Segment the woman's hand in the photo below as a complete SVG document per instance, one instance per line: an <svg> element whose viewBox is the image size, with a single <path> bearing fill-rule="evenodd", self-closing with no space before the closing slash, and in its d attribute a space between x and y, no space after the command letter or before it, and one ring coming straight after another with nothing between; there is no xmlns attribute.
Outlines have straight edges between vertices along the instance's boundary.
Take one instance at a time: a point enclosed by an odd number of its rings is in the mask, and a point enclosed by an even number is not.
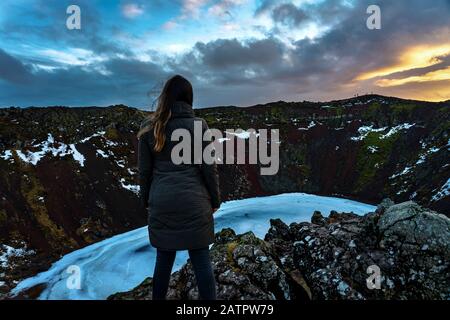
<svg viewBox="0 0 450 320"><path fill-rule="evenodd" d="M212 214L213 214L220 208L212 208Z"/></svg>

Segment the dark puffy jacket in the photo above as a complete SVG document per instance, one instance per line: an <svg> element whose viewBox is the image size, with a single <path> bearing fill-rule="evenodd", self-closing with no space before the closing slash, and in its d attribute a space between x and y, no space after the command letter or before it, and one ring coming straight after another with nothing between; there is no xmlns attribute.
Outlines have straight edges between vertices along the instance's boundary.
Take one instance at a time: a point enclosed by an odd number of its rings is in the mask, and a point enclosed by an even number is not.
<svg viewBox="0 0 450 320"><path fill-rule="evenodd" d="M181 128L190 130L193 144L194 121L201 121L203 132L209 128L203 119L194 117L193 109L189 104L182 102L176 102L171 108L172 115L166 126L166 142L161 152L155 152L153 148L154 142L153 130L148 131L139 138L139 171L141 200L144 206L148 207L149 213L148 221L150 242L156 248L168 250L187 250L205 247L214 242L214 225L212 213L212 208L218 208L221 204L218 177L216 165L198 164L185 164L175 165L171 160L171 150L179 141L171 141L172 132L176 129ZM208 143L202 143L204 147Z"/></svg>

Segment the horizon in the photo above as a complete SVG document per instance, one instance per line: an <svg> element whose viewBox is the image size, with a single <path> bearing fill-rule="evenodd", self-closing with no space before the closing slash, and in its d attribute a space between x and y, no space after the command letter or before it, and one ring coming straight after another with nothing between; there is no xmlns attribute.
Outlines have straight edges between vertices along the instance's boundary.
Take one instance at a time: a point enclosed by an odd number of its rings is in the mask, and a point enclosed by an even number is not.
<svg viewBox="0 0 450 320"><path fill-rule="evenodd" d="M299 101L322 102L349 99L357 95L373 94L410 100L437 102L450 101L450 0L435 0L432 4L422 1L402 1L310 0L276 1L268 0L179 0L169 3L159 0L69 1L19 0L1 2L0 10L0 107L94 106L103 107L121 104L148 111L166 79L173 74L182 74L192 82L194 89L194 108L207 108L221 106L245 107L277 101ZM69 5L77 5L80 10L80 29L69 29L67 24L70 16ZM374 4L379 7L380 28L368 29L368 20L371 16L369 7Z"/></svg>
<svg viewBox="0 0 450 320"><path fill-rule="evenodd" d="M315 101L311 100L293 101L282 100L272 101L257 103L250 105L245 105L241 106L235 105L225 105L205 106L197 107L193 106L193 109L200 110L204 109L225 108L249 108L261 106L266 106L275 103L306 103L321 104L337 102L342 102L354 99L368 98L373 96L391 99L397 99L407 101L417 102L432 103L446 103L450 102L450 100L440 101L431 101L411 99L404 98L393 96L387 96L374 93L368 93L361 95L357 95L350 97L345 98L326 101ZM75 108L110 108L123 106L129 108L136 109L141 111L152 112L154 111L154 107L149 106L143 107L139 107L118 103L114 104L103 106L88 105L82 106L56 105L37 106L33 105L27 106L0 106L0 109L9 109L13 108L20 109L28 109L35 108L39 109L52 108Z"/></svg>

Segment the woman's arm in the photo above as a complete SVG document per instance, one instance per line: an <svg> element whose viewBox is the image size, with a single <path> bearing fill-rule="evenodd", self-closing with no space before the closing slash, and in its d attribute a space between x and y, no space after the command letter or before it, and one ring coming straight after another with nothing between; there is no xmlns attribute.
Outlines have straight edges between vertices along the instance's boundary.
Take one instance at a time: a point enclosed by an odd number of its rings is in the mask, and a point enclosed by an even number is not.
<svg viewBox="0 0 450 320"><path fill-rule="evenodd" d="M148 133L144 133L139 139L138 144L138 166L139 174L140 196L141 202L144 207L147 208L149 204L148 202L149 192L152 180L153 161L152 156L151 149L149 144Z"/></svg>
<svg viewBox="0 0 450 320"><path fill-rule="evenodd" d="M211 205L213 209L217 209L220 207L221 201L220 193L219 180L218 172L216 163L211 164L207 164L203 162L201 166L201 172L205 182L206 186L211 198ZM208 130L208 125L203 119L203 132ZM203 151L205 147L210 142L203 142Z"/></svg>

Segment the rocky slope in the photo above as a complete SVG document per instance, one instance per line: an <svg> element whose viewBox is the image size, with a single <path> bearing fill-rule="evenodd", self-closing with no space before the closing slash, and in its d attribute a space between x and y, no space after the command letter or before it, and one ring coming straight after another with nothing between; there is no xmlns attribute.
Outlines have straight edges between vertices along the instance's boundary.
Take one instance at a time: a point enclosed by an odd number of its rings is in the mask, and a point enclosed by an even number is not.
<svg viewBox="0 0 450 320"><path fill-rule="evenodd" d="M17 280L48 268L49 263L68 252L119 233L145 225L147 216L137 202L136 159L137 143L135 135L146 112L124 106L114 106L107 108L0 108L0 244L0 292L9 290ZM198 115L205 118L211 127L221 129L276 128L280 129L280 170L276 176L261 176L258 165L224 165L219 167L222 195L225 200L295 191L326 195L337 195L375 204L387 196L397 202L411 200L445 214L450 214L450 171L449 154L450 102L430 103L371 95L326 103L297 102L279 102L245 108L223 107L195 110Z"/></svg>
<svg viewBox="0 0 450 320"><path fill-rule="evenodd" d="M326 219L318 212L314 213L311 223L294 223L288 226L280 220L272 220L270 229L263 240L256 238L251 232L237 236L232 229L225 229L216 234L216 242L210 250L216 278L219 299L337 299L450 299L450 219L443 215L422 207L411 201L395 205L388 199L382 202L375 212L360 217L352 213L331 212ZM172 275L167 299L198 299L198 292L192 268L189 262ZM113 294L109 299L151 299L152 279L148 278L131 292ZM371 277L379 269L379 278Z"/></svg>
<svg viewBox="0 0 450 320"><path fill-rule="evenodd" d="M144 114L136 110L121 106L109 108L60 108L0 109L0 244L0 256L4 261L0 266L0 294L8 291L18 280L47 269L50 263L66 253L86 245L141 226L146 223L146 212L137 205L134 177L136 173L136 142L135 133ZM21 254L7 254L14 251Z"/></svg>

